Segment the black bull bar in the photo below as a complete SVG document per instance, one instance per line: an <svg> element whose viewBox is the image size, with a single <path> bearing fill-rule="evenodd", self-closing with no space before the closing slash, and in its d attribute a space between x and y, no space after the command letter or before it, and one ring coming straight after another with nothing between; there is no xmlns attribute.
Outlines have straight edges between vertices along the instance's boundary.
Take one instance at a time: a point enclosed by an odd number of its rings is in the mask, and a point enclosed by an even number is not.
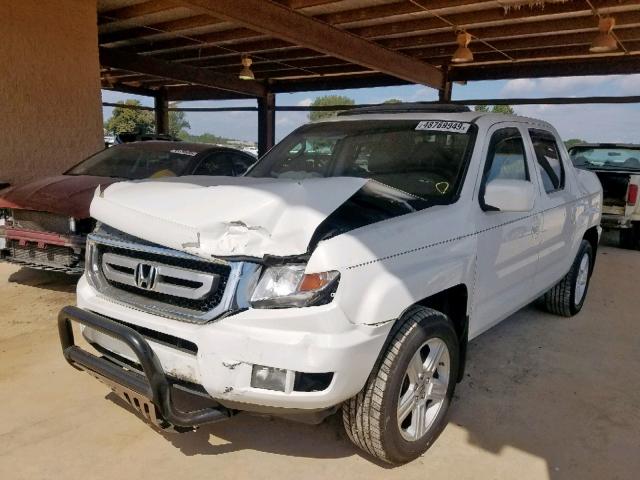
<svg viewBox="0 0 640 480"><path fill-rule="evenodd" d="M140 334L131 328L100 315L72 306L65 306L58 315L59 335L64 356L68 363L77 369L86 371L108 385L124 398L150 421L160 428L178 427L183 428L191 428L204 424L217 422L228 418L232 415L232 411L221 406L206 408L187 412L179 410L172 399L172 387L157 357L148 343ZM105 358L94 355L75 345L72 322L84 325L124 343L133 351L144 374L131 370L126 370L119 365ZM151 412L148 405L142 405L138 395L151 402L155 408Z"/></svg>

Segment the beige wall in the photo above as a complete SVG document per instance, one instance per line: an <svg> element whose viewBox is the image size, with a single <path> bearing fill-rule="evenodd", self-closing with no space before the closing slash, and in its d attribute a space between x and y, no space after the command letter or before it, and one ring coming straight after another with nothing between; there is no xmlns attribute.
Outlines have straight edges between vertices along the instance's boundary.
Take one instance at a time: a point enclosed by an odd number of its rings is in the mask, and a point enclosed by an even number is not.
<svg viewBox="0 0 640 480"><path fill-rule="evenodd" d="M102 119L95 0L0 0L2 7L0 34L0 180L21 183L43 176L60 173L103 146Z"/></svg>

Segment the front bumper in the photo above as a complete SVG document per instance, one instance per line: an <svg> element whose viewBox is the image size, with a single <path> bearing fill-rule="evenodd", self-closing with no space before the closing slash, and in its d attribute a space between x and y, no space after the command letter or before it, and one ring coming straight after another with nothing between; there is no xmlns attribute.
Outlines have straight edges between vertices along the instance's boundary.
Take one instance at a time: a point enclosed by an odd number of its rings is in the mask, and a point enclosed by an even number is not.
<svg viewBox="0 0 640 480"><path fill-rule="evenodd" d="M619 229L630 228L632 225L632 221L633 221L631 216L627 216L615 214L610 214L602 213L601 223L602 227L609 229Z"/></svg>
<svg viewBox="0 0 640 480"><path fill-rule="evenodd" d="M110 386L133 406L150 422L161 428L178 427L189 428L226 419L231 415L231 411L221 406L185 412L178 409L173 399L171 385L157 357L145 339L135 330L96 314L74 307L69 306L62 309L58 318L59 335L64 356L69 363L76 368L86 371ZM122 342L135 354L137 362L142 368L143 374L122 367L106 358L93 355L75 344L71 322L75 322Z"/></svg>
<svg viewBox="0 0 640 480"><path fill-rule="evenodd" d="M392 326L392 321L373 326L351 324L335 301L323 306L274 310L266 309L251 309L204 324L194 324L170 319L124 306L100 295L83 277L78 284L78 307L146 330L145 337L165 371L172 377L202 386L211 398L231 408L249 411L264 411L264 407L286 410L312 411L331 408L358 393L368 377ZM301 391L291 381L285 391L268 390L251 386L252 369L255 365L285 370L292 373L318 374L332 373L330 384L321 390ZM101 345L104 349L131 360L136 359L124 343L88 328L84 332L85 337L92 343ZM174 342L166 342L167 336L194 345L198 348L186 351Z"/></svg>
<svg viewBox="0 0 640 480"><path fill-rule="evenodd" d="M84 253L86 237L76 235L67 236L50 232L44 232L12 228L2 227L4 231L0 232L4 241L4 246L0 244L0 259L12 263L26 267L44 270L61 272L73 275L81 275L84 270Z"/></svg>

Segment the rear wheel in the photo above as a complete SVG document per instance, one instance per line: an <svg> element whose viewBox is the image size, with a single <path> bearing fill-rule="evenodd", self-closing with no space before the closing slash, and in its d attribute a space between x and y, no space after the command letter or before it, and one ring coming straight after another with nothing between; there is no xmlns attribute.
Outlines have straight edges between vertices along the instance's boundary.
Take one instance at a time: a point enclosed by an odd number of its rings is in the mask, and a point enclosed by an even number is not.
<svg viewBox="0 0 640 480"><path fill-rule="evenodd" d="M570 270L561 281L543 295L540 302L544 309L553 314L569 317L578 313L581 309L584 303L586 296L590 279L591 271L593 250L590 243L583 239L580 248Z"/></svg>
<svg viewBox="0 0 640 480"><path fill-rule="evenodd" d="M446 414L454 392L459 364L459 346L456 332L447 316L434 310L422 307L415 307L405 314L392 334L386 348L361 392L343 405L343 422L348 435L355 445L372 455L388 463L399 464L415 459L430 447L446 425Z"/></svg>

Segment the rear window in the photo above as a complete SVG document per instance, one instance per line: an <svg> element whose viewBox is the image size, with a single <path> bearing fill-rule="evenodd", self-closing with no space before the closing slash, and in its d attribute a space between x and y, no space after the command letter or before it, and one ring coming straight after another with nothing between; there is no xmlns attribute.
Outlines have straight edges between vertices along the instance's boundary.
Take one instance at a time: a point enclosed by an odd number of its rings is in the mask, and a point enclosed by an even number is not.
<svg viewBox="0 0 640 480"><path fill-rule="evenodd" d="M640 148L620 147L611 147L575 146L569 152L574 165L579 168L618 169L640 170Z"/></svg>
<svg viewBox="0 0 640 480"><path fill-rule="evenodd" d="M154 178L183 175L193 159L199 152L184 145L165 143L152 145L148 143L119 145L106 149L94 155L68 171L66 175L84 175L134 179Z"/></svg>

